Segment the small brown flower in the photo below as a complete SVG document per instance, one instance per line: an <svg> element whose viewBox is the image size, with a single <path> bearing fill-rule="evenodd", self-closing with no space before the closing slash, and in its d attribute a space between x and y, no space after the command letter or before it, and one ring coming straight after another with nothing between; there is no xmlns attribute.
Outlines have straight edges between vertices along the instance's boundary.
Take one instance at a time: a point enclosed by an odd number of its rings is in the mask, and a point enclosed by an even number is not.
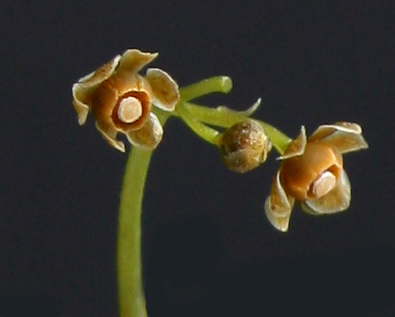
<svg viewBox="0 0 395 317"><path fill-rule="evenodd" d="M165 111L173 111L180 97L178 85L167 73L160 69L152 68L147 70L146 77L137 73L145 66L157 57L158 53L144 53L136 49L131 49L124 52L122 56L118 55L95 71L82 78L72 86L73 104L78 116L78 121L81 126L86 122L87 116L90 110L96 121L96 126L108 143L121 152L125 152L125 147L123 142L116 140L118 132L125 134L132 145L150 149L155 148L161 140L163 133L162 127L157 117L150 111L153 105Z"/></svg>
<svg viewBox="0 0 395 317"><path fill-rule="evenodd" d="M261 125L255 121L251 120L240 122L233 125L222 134L221 143L219 147L221 158L225 166L231 170L236 172L243 173L254 169L262 163L266 161L267 156L271 149L272 145L265 131Z"/></svg>
<svg viewBox="0 0 395 317"><path fill-rule="evenodd" d="M314 215L330 214L342 211L349 207L351 198L351 187L346 173L343 169L342 153L369 148L362 135L362 128L356 123L339 122L332 125L321 125L307 140L304 126L302 126L299 136L290 143L283 156L279 157L282 163L273 180L270 195L265 202L265 211L268 219L275 228L283 232L287 232L291 213L295 201L299 202L303 210Z"/></svg>

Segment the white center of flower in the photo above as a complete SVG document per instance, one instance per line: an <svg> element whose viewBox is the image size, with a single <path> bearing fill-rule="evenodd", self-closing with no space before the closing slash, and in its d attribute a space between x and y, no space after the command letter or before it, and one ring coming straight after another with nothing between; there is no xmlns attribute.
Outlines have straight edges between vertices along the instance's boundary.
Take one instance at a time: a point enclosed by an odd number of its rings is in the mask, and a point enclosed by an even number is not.
<svg viewBox="0 0 395 317"><path fill-rule="evenodd" d="M131 123L137 120L142 114L142 105L139 99L138 99L134 97L126 97L128 98L123 98L120 102L118 109L118 117L122 122L127 123Z"/></svg>
<svg viewBox="0 0 395 317"><path fill-rule="evenodd" d="M312 191L313 195L317 198L319 198L325 195L331 191L336 185L337 179L336 181L336 176L332 173L328 171L325 171L316 179L312 185Z"/></svg>

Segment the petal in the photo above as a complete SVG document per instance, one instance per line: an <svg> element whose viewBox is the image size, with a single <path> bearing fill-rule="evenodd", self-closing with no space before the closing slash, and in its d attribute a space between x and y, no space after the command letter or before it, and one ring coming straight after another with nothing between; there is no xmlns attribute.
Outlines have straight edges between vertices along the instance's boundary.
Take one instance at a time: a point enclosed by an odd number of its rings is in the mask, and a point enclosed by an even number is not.
<svg viewBox="0 0 395 317"><path fill-rule="evenodd" d="M137 49L129 49L124 52L120 61L120 64L119 68L125 70L132 72L137 72L139 71L158 56L158 53L144 53Z"/></svg>
<svg viewBox="0 0 395 317"><path fill-rule="evenodd" d="M119 96L135 91L139 91L143 92L147 94L151 97L153 94L150 85L146 79L137 73L133 73L123 70L119 70L107 81L113 88Z"/></svg>
<svg viewBox="0 0 395 317"><path fill-rule="evenodd" d="M317 141L322 140L336 147L341 153L345 153L362 149L368 148L368 145L364 139L362 135L362 129L358 124L346 122L338 122L332 125L323 125L319 126L315 132L309 137L308 141Z"/></svg>
<svg viewBox="0 0 395 317"><path fill-rule="evenodd" d="M91 102L92 95L96 87L85 87L84 84L79 83L75 83L72 87L73 103L74 108L77 113L78 117L78 121L80 125L83 125L86 121L87 116L89 111L89 106Z"/></svg>
<svg viewBox="0 0 395 317"><path fill-rule="evenodd" d="M96 124L97 129L99 130L104 138L108 143L110 145L118 150L122 152L125 152L125 146L123 142L119 141L116 140L117 133L117 129L106 126L100 123L100 121L97 121Z"/></svg>
<svg viewBox="0 0 395 317"><path fill-rule="evenodd" d="M144 124L139 130L130 131L126 133L128 139L130 143L140 148L150 150L155 149L160 142L162 138L163 134L163 129L161 124L159 120L155 114L150 113L148 120Z"/></svg>
<svg viewBox="0 0 395 317"><path fill-rule="evenodd" d="M302 208L309 213L317 215L328 214L339 212L345 210L349 207L351 199L351 188L349 180L346 173L343 169L338 180L335 188L326 195L320 198L311 200L307 200L302 204Z"/></svg>
<svg viewBox="0 0 395 317"><path fill-rule="evenodd" d="M300 206L304 212L308 214L314 216L318 216L323 214L317 212L309 207L305 202L302 202L300 205Z"/></svg>
<svg viewBox="0 0 395 317"><path fill-rule="evenodd" d="M294 204L295 199L293 197L289 197L285 192L280 182L280 171L278 171L275 176L273 180L270 196L266 200L264 208L267 217L271 224L277 229L285 233L288 229L291 212Z"/></svg>
<svg viewBox="0 0 395 317"><path fill-rule="evenodd" d="M155 68L148 69L146 74L146 78L150 85L152 89L153 93L155 97L154 104L159 108L165 111L174 111L176 105L180 98L179 88L178 85L170 75L161 69Z"/></svg>
<svg viewBox="0 0 395 317"><path fill-rule="evenodd" d="M270 205L270 196L266 198L265 206L265 210L266 216L269 221L273 227L282 232L286 232L288 231L290 218L291 213L288 214L284 216L279 216L272 212L269 205Z"/></svg>
<svg viewBox="0 0 395 317"><path fill-rule="evenodd" d="M118 65L120 61L121 57L120 55L117 55L110 61L103 65L93 72L79 79L78 83L84 84L84 86L93 86L98 84L109 78L113 73Z"/></svg>
<svg viewBox="0 0 395 317"><path fill-rule="evenodd" d="M292 140L292 141L287 148L282 156L278 157L277 160L283 160L298 156L301 156L304 152L306 145L307 140L306 135L305 127L301 125L301 129L300 133L296 139Z"/></svg>
<svg viewBox="0 0 395 317"><path fill-rule="evenodd" d="M85 104L84 104L77 100L74 100L73 103L74 108L77 113L79 126L80 125L84 125L87 119L87 116L89 112L89 107Z"/></svg>
<svg viewBox="0 0 395 317"><path fill-rule="evenodd" d="M78 116L78 121L80 125L83 125L86 121L89 110L91 103L92 95L96 89L98 85L110 77L113 73L118 64L121 57L118 55L109 62L103 65L95 71L89 74L84 77L79 79L79 82L74 84L72 88L73 99L73 104Z"/></svg>

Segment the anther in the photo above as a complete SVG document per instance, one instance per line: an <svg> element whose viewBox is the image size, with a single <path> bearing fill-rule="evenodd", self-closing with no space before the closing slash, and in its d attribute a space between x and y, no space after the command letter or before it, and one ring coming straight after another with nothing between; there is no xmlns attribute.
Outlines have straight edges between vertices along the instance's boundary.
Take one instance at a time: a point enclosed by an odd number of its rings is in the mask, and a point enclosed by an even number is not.
<svg viewBox="0 0 395 317"><path fill-rule="evenodd" d="M337 180L335 175L329 171L325 171L316 179L312 185L311 191L315 198L319 198L325 195L331 191L336 185Z"/></svg>
<svg viewBox="0 0 395 317"><path fill-rule="evenodd" d="M118 117L122 122L127 123L131 123L137 120L142 114L142 105L139 99L138 99L134 97L126 97L128 98L123 98L120 102L117 113L118 113Z"/></svg>

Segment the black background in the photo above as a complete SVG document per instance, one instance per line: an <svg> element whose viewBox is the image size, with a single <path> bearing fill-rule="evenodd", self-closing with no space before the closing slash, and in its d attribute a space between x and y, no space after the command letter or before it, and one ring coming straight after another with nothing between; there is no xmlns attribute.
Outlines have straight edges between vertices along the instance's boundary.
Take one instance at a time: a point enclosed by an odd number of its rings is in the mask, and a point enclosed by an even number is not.
<svg viewBox="0 0 395 317"><path fill-rule="evenodd" d="M210 76L224 74L232 77L235 88L227 95L214 95L201 101L209 105L225 104L236 109L245 109L261 96L264 102L255 117L270 122L294 138L303 123L309 134L320 124L342 120L361 123L370 150L345 155L344 162L352 184L353 197L350 209L341 214L319 218L308 216L295 207L288 234L277 233L264 217L263 207L277 163L273 154L265 165L245 175L231 173L222 166L216 149L200 140L180 122L171 119L166 126L164 140L155 153L149 174L144 205L144 271L149 316L285 316L298 314L320 316L395 316L394 273L395 222L394 197L394 59L395 49L394 4L383 1L210 1L48 1L37 2L1 0L0 16L0 316L117 316L117 306L114 264L118 198L126 156L107 146L94 127L92 117L81 129L71 104L71 84L128 47L161 54L151 65L165 69L183 86Z"/></svg>

